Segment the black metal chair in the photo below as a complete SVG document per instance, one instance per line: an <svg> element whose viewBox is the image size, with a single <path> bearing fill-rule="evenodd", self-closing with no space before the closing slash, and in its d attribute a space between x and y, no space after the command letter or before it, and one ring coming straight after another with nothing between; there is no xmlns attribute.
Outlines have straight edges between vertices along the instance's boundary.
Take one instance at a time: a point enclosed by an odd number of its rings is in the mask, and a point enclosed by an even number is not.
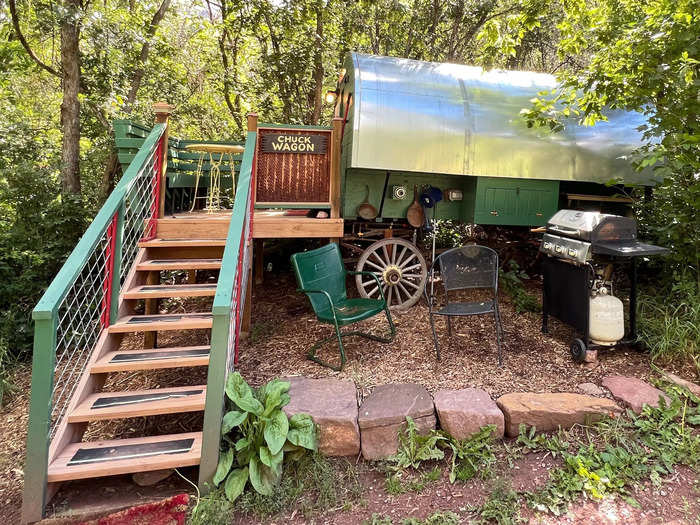
<svg viewBox="0 0 700 525"><path fill-rule="evenodd" d="M434 315L447 316L448 336L452 336L451 321L452 317L492 314L495 322L498 353L498 364L502 366L501 340L503 335L498 304L498 255L493 249L483 246L469 245L448 250L439 255L432 264L430 271L432 277L434 269L438 267L445 293L445 305L437 309L435 303L435 293L428 290L430 283L426 284L424 292L428 303L430 320L438 360L440 360L440 350L433 317ZM450 292L467 289L490 289L492 293L492 299L468 302L450 302Z"/></svg>

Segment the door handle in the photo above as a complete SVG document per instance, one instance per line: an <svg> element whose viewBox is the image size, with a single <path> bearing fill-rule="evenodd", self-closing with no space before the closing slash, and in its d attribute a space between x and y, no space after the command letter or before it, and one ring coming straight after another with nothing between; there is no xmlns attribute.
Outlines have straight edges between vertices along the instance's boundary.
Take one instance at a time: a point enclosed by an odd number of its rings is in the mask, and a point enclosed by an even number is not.
<svg viewBox="0 0 700 525"><path fill-rule="evenodd" d="M498 211L494 210L493 210L489 213L494 216L498 216Z"/></svg>
<svg viewBox="0 0 700 525"><path fill-rule="evenodd" d="M539 212L536 212L536 216L541 217L543 216L543 213Z"/></svg>

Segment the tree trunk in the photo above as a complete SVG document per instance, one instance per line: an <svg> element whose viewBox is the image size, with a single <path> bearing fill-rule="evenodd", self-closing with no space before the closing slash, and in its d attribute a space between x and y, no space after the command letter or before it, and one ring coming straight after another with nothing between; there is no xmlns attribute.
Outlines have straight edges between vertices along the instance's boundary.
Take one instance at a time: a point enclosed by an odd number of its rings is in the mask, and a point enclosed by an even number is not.
<svg viewBox="0 0 700 525"><path fill-rule="evenodd" d="M319 5L316 10L316 25L315 44L314 59L313 88L309 98L312 106L309 117L309 124L313 125L317 125L320 121L322 106L322 96L324 72L323 63L323 7Z"/></svg>
<svg viewBox="0 0 700 525"><path fill-rule="evenodd" d="M65 0L66 13L61 23L61 62L63 75L62 80L63 95L61 107L61 123L63 135L61 175L62 191L66 193L80 194L81 186L79 166L80 128L80 104L78 96L80 87L80 72L79 39L80 34L79 17L80 5L78 0Z"/></svg>
<svg viewBox="0 0 700 525"><path fill-rule="evenodd" d="M155 13L146 31L146 38L143 43L140 53L131 76L131 85L129 90L124 108L125 113L130 113L137 96L145 71L145 67L150 51L151 41L154 36L158 26L163 19L169 7L171 0L162 0L161 5ZM115 178L119 170L120 166L117 153L114 149L110 154L106 162L102 177L101 186L102 197L106 199L113 190L115 186Z"/></svg>

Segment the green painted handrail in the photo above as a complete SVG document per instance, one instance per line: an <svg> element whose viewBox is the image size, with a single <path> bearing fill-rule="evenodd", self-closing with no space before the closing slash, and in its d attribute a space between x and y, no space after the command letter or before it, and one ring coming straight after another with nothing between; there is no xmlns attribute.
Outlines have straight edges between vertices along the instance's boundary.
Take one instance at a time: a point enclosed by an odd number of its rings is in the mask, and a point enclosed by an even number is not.
<svg viewBox="0 0 700 525"><path fill-rule="evenodd" d="M166 129L165 124L156 124L120 181L97 214L39 301L32 314L35 323L30 407L27 442L27 453L25 469L22 522L32 522L42 520L47 492L47 480L51 425L51 418L56 360L56 353L59 307L80 274L89 258L116 214L118 219L118 230L121 230L126 196L131 184L138 176ZM119 254L121 250L121 231L118 231L114 266L112 303L110 307L110 317L114 319L119 295Z"/></svg>
<svg viewBox="0 0 700 525"><path fill-rule="evenodd" d="M87 258L96 245L115 214L121 206L126 192L130 184L137 176L142 166L147 159L152 148L158 141L165 130L165 124L156 124L121 179L117 186L107 199L52 282L42 296L32 314L34 320L45 319L52 317L71 286L82 269Z"/></svg>
<svg viewBox="0 0 700 525"><path fill-rule="evenodd" d="M249 200L252 190L252 176L257 132L248 132L246 140L227 239L212 310L213 316L210 356L208 371L199 480L200 490L206 491L211 489L211 481L215 473L219 457L219 446L221 435L221 421L223 416L230 329L234 289L237 278L239 257L245 246L240 243L249 241L242 238L249 212Z"/></svg>

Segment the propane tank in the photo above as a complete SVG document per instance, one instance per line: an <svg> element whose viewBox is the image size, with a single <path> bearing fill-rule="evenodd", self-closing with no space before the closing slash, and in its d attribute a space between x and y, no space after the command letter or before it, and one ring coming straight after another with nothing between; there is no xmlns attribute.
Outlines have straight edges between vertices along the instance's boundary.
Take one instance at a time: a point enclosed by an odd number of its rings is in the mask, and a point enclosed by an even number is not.
<svg viewBox="0 0 700 525"><path fill-rule="evenodd" d="M607 288L601 286L590 299L589 336L592 342L596 344L612 346L624 337L624 317L623 304L621 300L609 294Z"/></svg>

